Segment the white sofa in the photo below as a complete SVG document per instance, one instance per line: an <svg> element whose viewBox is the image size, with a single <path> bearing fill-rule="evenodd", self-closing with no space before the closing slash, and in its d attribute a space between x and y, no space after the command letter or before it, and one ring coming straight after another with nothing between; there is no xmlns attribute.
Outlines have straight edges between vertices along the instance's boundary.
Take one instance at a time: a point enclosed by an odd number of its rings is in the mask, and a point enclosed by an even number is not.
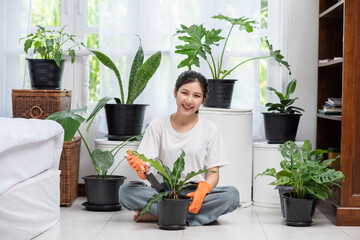
<svg viewBox="0 0 360 240"><path fill-rule="evenodd" d="M60 217L60 193L59 184L60 178L59 163L62 150L63 140L63 128L57 123L50 120L0 118L0 239L24 240L30 239L47 230L56 224Z"/></svg>

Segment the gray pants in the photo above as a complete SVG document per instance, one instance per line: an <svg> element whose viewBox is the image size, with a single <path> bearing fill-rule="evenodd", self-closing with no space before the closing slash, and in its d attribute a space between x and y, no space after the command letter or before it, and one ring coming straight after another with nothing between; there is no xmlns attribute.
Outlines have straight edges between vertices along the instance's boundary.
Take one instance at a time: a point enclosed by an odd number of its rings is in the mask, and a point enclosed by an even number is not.
<svg viewBox="0 0 360 240"><path fill-rule="evenodd" d="M239 207L239 192L235 187L229 186L225 186L221 187L215 187L208 193L204 200L201 208L198 214L187 213L187 223L191 226L201 226L212 222L218 219L219 216L233 211ZM132 181L121 185L119 192L119 196L120 204L127 209L135 211L143 208L150 197L157 193L156 190L142 182ZM157 204L153 204L150 210L151 215L158 216L157 208ZM191 192L195 190L190 190L187 192Z"/></svg>

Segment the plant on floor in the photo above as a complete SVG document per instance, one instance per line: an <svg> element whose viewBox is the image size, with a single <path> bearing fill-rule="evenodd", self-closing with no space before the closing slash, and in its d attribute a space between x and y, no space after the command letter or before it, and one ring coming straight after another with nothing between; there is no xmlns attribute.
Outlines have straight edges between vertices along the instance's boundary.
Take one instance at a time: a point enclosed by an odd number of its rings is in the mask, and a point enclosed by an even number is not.
<svg viewBox="0 0 360 240"><path fill-rule="evenodd" d="M266 110L270 112L289 113L287 114L302 113L299 111L304 111L303 109L292 105L298 98L298 97L290 99L290 95L294 93L296 87L297 81L298 80L294 79L287 84L285 95L282 93L271 87L266 88L277 95L279 99L279 103L266 103L265 106L269 108Z"/></svg>
<svg viewBox="0 0 360 240"><path fill-rule="evenodd" d="M57 112L49 116L47 119L53 120L58 122L64 129L64 141L71 141L77 131L79 133L85 145L93 164L98 176L105 178L111 176L115 170L126 158L124 157L113 170L109 175L108 171L112 166L114 162L114 158L119 151L130 142L138 140L140 141L143 134L132 137L121 143L109 151L107 150L96 149L91 152L89 141L89 134L90 128L98 112L93 113L96 109L90 114L91 118L90 117L85 121L90 121L86 129L86 140L83 135L79 129L81 125L86 119L76 113L79 112L86 112L86 108L81 108L83 109L79 109L68 111L63 111Z"/></svg>
<svg viewBox="0 0 360 240"><path fill-rule="evenodd" d="M258 59L274 58L279 64L284 66L289 70L289 74L291 74L289 64L283 60L284 57L280 54L280 50L273 50L273 46L266 39L265 42L266 46L269 51L269 55L262 57L250 58L240 63L228 70L223 69L223 61L224 55L228 41L234 27L238 26L240 31L244 30L249 33L253 32L253 29L256 28L256 22L248 18L243 17L237 18L232 18L219 14L211 18L228 21L231 25L231 26L226 38L219 36L222 30L220 29L214 29L208 30L202 25L204 24L198 25L194 24L188 27L181 24L181 28L177 30L178 39L186 43L182 45L177 45L175 53L186 55L188 57L181 61L177 68L188 67L189 71L193 65L200 68L200 61L199 56L203 58L207 63L210 69L213 79L223 79L238 67L247 62ZM212 50L212 46L219 46L219 42L225 38L225 41L220 58L216 63ZM212 60L210 64L209 58Z"/></svg>
<svg viewBox="0 0 360 240"><path fill-rule="evenodd" d="M155 168L163 178L164 183L166 184L167 188L164 192L161 192L152 196L147 202L140 215L142 216L149 211L153 203L160 202L164 198L175 199L179 199L181 191L193 184L187 182L193 177L200 174L209 172L208 170L200 170L196 172L193 171L187 174L184 180L180 180L181 173L185 170L185 163L184 158L186 153L182 150L181 154L178 159L174 162L172 171L165 165L161 161L159 162L152 159L147 159L142 153L141 155L135 151L131 151L135 156L139 156L144 162L149 162L151 166ZM212 172L216 171L211 171Z"/></svg>
<svg viewBox="0 0 360 240"><path fill-rule="evenodd" d="M291 197L305 199L308 193L314 198L324 200L332 195L331 185L335 185L341 187L336 181L340 179L344 180L344 176L342 172L329 167L330 164L341 156L331 159L323 160L323 154L328 151L319 149L313 151L310 141L307 139L302 147L302 152L299 150L297 145L292 141L288 141L284 143L281 149L281 154L284 159L280 163L281 171L278 171L274 168L270 168L259 174L256 177L265 175L274 177L277 179L268 185L285 185L292 186L294 190L293 194L289 193Z"/></svg>
<svg viewBox="0 0 360 240"><path fill-rule="evenodd" d="M74 49L76 48L80 49L80 45L84 46L84 44L79 42L75 41L76 36L64 32L65 26L59 31L55 30L49 30L37 24L37 30L35 33L31 33L25 37L20 38L19 42L25 40L24 45L24 50L27 54L30 48L34 48L34 54L39 53L42 59L54 59L58 67L60 67L60 63L64 56L64 55L69 54L71 58L71 62L74 63L76 54ZM69 47L69 42L71 44Z"/></svg>

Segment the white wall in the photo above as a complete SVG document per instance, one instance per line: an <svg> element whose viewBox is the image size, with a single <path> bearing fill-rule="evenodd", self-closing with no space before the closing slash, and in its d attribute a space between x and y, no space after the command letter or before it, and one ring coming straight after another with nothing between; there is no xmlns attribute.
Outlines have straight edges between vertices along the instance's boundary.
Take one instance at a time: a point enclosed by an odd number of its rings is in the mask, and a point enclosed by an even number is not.
<svg viewBox="0 0 360 240"><path fill-rule="evenodd" d="M297 136L297 140L302 140L309 139L315 148L316 136L316 123L317 101L317 70L318 48L318 26L319 4L319 0L291 0L289 6L289 25L288 31L289 35L288 42L288 61L291 65L292 75L297 78L297 86L294 95L300 98L295 102L295 106L299 106L305 110L300 120Z"/></svg>

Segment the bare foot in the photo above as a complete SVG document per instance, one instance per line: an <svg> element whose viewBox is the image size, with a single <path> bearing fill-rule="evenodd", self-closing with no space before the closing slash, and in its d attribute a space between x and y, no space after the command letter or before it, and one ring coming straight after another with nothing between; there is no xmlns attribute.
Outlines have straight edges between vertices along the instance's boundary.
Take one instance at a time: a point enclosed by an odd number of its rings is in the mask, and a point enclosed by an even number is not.
<svg viewBox="0 0 360 240"><path fill-rule="evenodd" d="M157 222L158 220L158 218L149 212L145 213L146 214L140 217L141 210L137 210L134 215L133 220L136 222Z"/></svg>

